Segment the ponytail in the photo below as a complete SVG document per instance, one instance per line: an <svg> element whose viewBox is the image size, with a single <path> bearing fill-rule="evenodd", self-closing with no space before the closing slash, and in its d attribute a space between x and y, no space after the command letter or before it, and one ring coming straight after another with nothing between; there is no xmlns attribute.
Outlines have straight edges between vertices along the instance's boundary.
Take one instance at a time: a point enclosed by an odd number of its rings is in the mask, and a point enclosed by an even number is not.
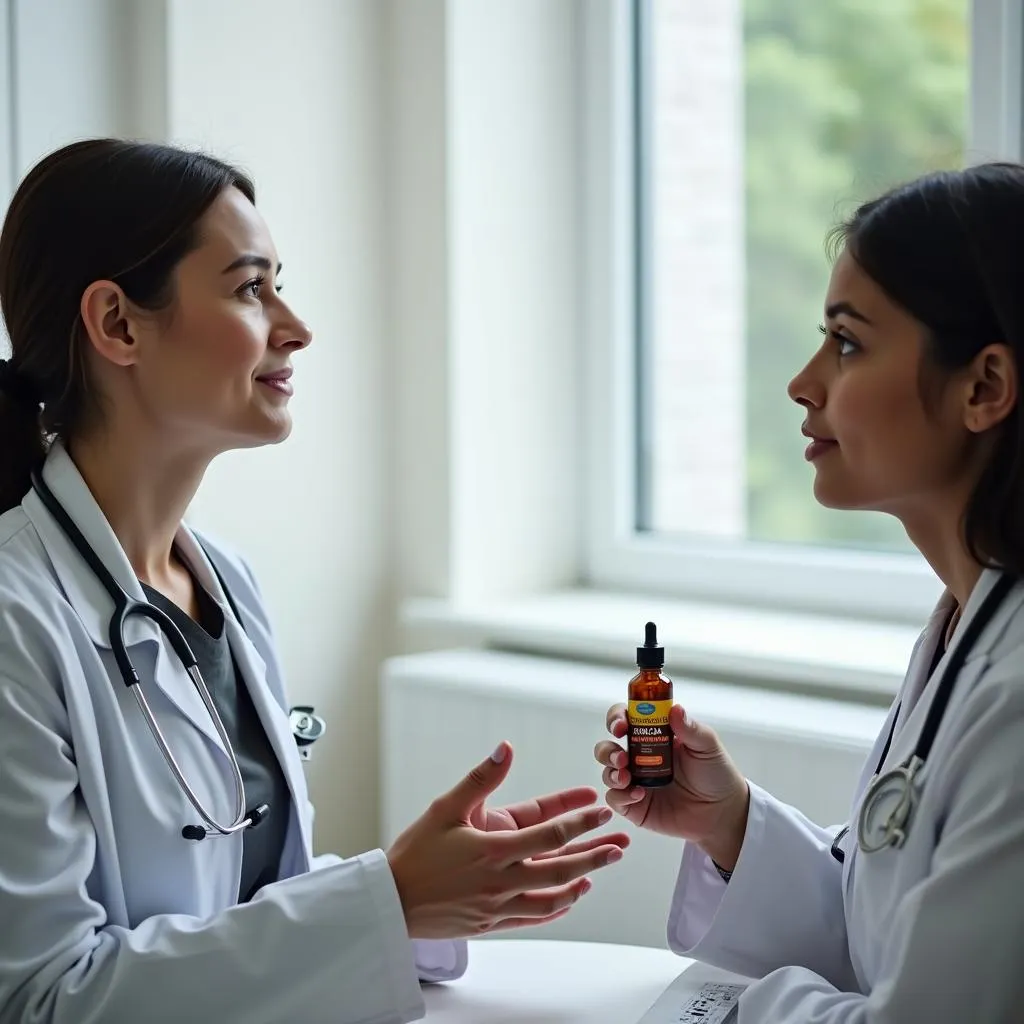
<svg viewBox="0 0 1024 1024"><path fill-rule="evenodd" d="M32 470L40 465L45 456L46 446L40 415L40 407L30 383L15 370L12 363L0 360L0 514L20 504L31 487L30 477Z"/></svg>

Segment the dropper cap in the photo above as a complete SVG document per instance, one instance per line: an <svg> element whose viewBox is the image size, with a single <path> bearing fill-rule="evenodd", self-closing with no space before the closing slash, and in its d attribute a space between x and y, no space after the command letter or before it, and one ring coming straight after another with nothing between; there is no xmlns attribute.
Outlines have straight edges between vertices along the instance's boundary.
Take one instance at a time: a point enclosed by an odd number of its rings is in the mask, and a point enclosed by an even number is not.
<svg viewBox="0 0 1024 1024"><path fill-rule="evenodd" d="M642 669L661 669L665 664L664 647L658 644L656 624L648 621L645 628L645 641L643 646L637 648L637 665Z"/></svg>

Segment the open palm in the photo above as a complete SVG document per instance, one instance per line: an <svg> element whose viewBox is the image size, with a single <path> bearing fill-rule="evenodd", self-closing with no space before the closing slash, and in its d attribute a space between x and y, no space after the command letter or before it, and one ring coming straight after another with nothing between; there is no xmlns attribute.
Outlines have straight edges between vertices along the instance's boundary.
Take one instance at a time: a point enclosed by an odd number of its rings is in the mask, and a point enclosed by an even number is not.
<svg viewBox="0 0 1024 1024"><path fill-rule="evenodd" d="M469 820L471 825L481 831L492 832L512 831L530 827L556 818L571 811L590 805L597 799L597 792L591 787L576 787L499 808L488 808L482 804L473 809ZM584 852L609 844L616 845L624 849L629 843L629 836L622 832L610 835L600 835L573 843L563 844L559 849L532 858L538 860L567 854Z"/></svg>

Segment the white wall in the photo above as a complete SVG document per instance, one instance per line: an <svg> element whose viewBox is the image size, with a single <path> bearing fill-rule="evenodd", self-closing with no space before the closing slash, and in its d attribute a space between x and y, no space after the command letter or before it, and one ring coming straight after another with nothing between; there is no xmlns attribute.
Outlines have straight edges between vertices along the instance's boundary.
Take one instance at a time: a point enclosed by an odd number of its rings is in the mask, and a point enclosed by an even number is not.
<svg viewBox="0 0 1024 1024"><path fill-rule="evenodd" d="M17 177L29 169L38 159L55 148L77 138L113 134L159 136L163 128L154 99L162 91L162 65L140 41L143 34L152 39L152 19L162 11L162 0L139 5L131 0L8 0L12 42L12 78L17 98L14 125Z"/></svg>
<svg viewBox="0 0 1024 1024"><path fill-rule="evenodd" d="M247 168L256 178L258 204L270 226L284 266L282 277L288 298L314 328L314 345L295 359L294 435L278 448L229 455L213 466L194 507L196 521L227 537L244 551L259 576L276 626L294 702L314 703L328 720L328 737L319 745L308 770L318 814L318 848L351 853L377 844L376 753L377 669L391 619L389 427L393 414L383 310L387 287L382 273L384 196L381 110L383 79L379 12L369 0L303 0L300 18L294 5L262 0L211 4L208 0L172 0L168 5L168 127L172 141L205 146Z"/></svg>
<svg viewBox="0 0 1024 1024"><path fill-rule="evenodd" d="M401 594L471 603L575 581L579 566L580 408L577 365L580 172L578 161L577 29L574 0L393 0L386 4L392 90L389 171L395 213L389 278L394 284L392 313L399 403L396 409L397 552Z"/></svg>

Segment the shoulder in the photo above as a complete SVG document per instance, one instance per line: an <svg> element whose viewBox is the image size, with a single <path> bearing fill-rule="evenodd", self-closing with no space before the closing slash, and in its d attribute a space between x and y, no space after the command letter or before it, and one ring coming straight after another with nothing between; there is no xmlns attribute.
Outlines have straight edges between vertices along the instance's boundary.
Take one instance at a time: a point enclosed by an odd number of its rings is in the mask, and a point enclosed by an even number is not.
<svg viewBox="0 0 1024 1024"><path fill-rule="evenodd" d="M1018 583L1007 597L994 622L994 637L979 662L979 671L968 680L967 691L949 705L958 722L950 767L957 767L965 774L975 773L987 764L995 775L1024 778L1024 583ZM970 674L970 659L964 671Z"/></svg>
<svg viewBox="0 0 1024 1024"><path fill-rule="evenodd" d="M12 685L25 693L30 691L38 698L58 704L63 702L64 682L69 675L81 672L93 645L64 595L40 537L21 506L0 515L0 674L9 700Z"/></svg>
<svg viewBox="0 0 1024 1024"><path fill-rule="evenodd" d="M1020 656L1024 648L1024 580L1018 580L1006 597L994 623L996 627L994 638L989 648L988 659L991 665L1014 666L1024 675L1024 660Z"/></svg>
<svg viewBox="0 0 1024 1024"><path fill-rule="evenodd" d="M58 618L64 604L58 581L41 539L22 507L18 506L0 515L0 618L19 611L49 621Z"/></svg>

